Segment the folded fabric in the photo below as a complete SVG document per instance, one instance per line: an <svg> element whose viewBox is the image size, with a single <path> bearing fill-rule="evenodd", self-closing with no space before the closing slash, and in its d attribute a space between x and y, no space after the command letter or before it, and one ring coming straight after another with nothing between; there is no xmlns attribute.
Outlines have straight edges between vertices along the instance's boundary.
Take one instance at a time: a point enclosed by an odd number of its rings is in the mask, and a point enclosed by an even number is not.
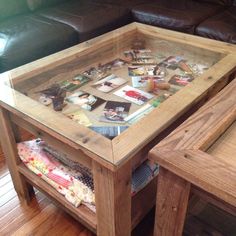
<svg viewBox="0 0 236 236"><path fill-rule="evenodd" d="M94 185L91 171L82 165L67 159L65 155L58 152L41 140L39 139L18 143L17 146L19 155L24 164L33 172L49 184L59 192L64 195L67 200L77 207L81 204L83 204L93 211L96 212L95 202ZM146 186L159 172L159 166L150 160L147 160L133 171L131 183L131 194L134 195ZM69 166L65 164L66 162Z"/></svg>
<svg viewBox="0 0 236 236"><path fill-rule="evenodd" d="M134 195L146 186L154 177L158 175L159 171L159 166L155 163L149 160L146 160L145 162L141 164L138 168L134 170L132 174L131 189L132 195Z"/></svg>
<svg viewBox="0 0 236 236"><path fill-rule="evenodd" d="M43 141L39 140L31 140L33 141L22 142L17 145L19 155L25 165L32 171L48 183L53 187L59 192L65 196L67 200L77 207L79 205L84 202L88 204L95 205L95 200L94 191L81 181L83 175L78 171L70 168L64 165L56 159L52 155L48 153L43 150L42 145Z"/></svg>
<svg viewBox="0 0 236 236"><path fill-rule="evenodd" d="M143 188L156 176L157 176L159 169L157 164L150 161L151 160L145 160L139 167L133 171L132 175L131 188L132 186L131 191L133 195L140 191ZM58 151L54 149L47 144L43 142L40 144L42 145L44 150L52 155L60 161L72 168L79 171L80 172L84 174L82 176L78 176L77 178L92 190L94 191L93 179L91 171L87 168L80 164L68 159L66 155L58 152Z"/></svg>
<svg viewBox="0 0 236 236"><path fill-rule="evenodd" d="M90 170L81 164L77 162L75 162L69 159L66 154L64 154L59 152L55 149L50 146L45 142L41 141L40 144L44 151L50 154L56 159L72 169L76 170L83 174L83 175L88 176L91 178L92 178L92 175Z"/></svg>

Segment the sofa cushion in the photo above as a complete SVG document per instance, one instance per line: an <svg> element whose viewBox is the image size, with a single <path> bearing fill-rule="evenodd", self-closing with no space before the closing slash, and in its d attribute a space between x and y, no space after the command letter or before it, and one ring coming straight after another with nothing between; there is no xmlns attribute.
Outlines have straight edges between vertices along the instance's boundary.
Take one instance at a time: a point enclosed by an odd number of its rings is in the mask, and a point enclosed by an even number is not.
<svg viewBox="0 0 236 236"><path fill-rule="evenodd" d="M199 2L192 0L179 0L178 3L174 0L156 0L156 2L152 4L144 4L134 7L132 11L133 16L135 21L136 21L152 25L175 30L189 33L193 33L196 26L197 25L208 17L222 9L223 7L219 5L215 4L216 5L205 3Z"/></svg>
<svg viewBox="0 0 236 236"><path fill-rule="evenodd" d="M117 1L111 0L91 0L94 2L101 3L105 3L109 4L116 5L128 8L130 9L134 7L135 6L146 3L153 3L153 0L115 0Z"/></svg>
<svg viewBox="0 0 236 236"><path fill-rule="evenodd" d="M28 5L30 10L32 10L33 11L38 9L41 8L55 5L56 4L62 3L62 2L66 0L27 0Z"/></svg>
<svg viewBox="0 0 236 236"><path fill-rule="evenodd" d="M223 41L231 43L236 44L236 7L234 6L233 6L228 9L216 15L209 18L200 24L196 29L196 34L201 36Z"/></svg>
<svg viewBox="0 0 236 236"><path fill-rule="evenodd" d="M77 33L70 27L66 25L36 16L29 15L27 16L20 16L0 23L0 72L8 70L37 59L53 53L66 48L75 44L78 42L78 37Z"/></svg>
<svg viewBox="0 0 236 236"><path fill-rule="evenodd" d="M26 1L27 0L0 0L0 21L5 18L10 17L15 15L24 13L28 11L29 11Z"/></svg>
<svg viewBox="0 0 236 236"><path fill-rule="evenodd" d="M196 1L203 2L211 3L215 4L226 5L227 6L232 5L232 0L198 0Z"/></svg>
<svg viewBox="0 0 236 236"><path fill-rule="evenodd" d="M87 40L93 37L97 36L121 26L125 25L131 21L131 15L129 10L122 7L109 4L104 4L88 2L87 0L83 1L79 0L75 0L55 7L42 10L37 13L44 17L69 25L75 29L79 34L79 38L80 42Z"/></svg>

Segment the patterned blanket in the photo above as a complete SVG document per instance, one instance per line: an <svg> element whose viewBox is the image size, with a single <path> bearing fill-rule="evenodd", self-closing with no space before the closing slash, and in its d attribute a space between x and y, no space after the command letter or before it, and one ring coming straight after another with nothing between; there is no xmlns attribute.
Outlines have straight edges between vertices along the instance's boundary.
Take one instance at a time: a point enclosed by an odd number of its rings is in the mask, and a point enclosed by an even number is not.
<svg viewBox="0 0 236 236"><path fill-rule="evenodd" d="M65 197L72 204L77 207L81 204L85 205L94 212L96 211L95 204L95 198L93 180L91 170L76 162L69 160L65 155L58 152L43 141L39 139L23 142L17 144L18 153L23 163L33 172L49 184ZM131 190L132 195L134 195L149 183L159 172L158 165L147 160L132 173Z"/></svg>

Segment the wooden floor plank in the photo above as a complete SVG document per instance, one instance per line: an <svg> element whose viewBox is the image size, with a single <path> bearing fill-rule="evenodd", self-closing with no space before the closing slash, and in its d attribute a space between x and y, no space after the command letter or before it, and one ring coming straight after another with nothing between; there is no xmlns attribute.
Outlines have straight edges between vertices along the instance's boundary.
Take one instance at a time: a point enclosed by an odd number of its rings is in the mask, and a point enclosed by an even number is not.
<svg viewBox="0 0 236 236"><path fill-rule="evenodd" d="M4 205L9 201L15 197L16 195L16 193L14 189L12 189L9 191L0 198L0 208Z"/></svg>
<svg viewBox="0 0 236 236"><path fill-rule="evenodd" d="M61 210L57 210L54 214L51 214L49 218L44 223L40 225L32 231L32 234L36 236L46 235L64 235L65 233L68 229L75 230L77 235L80 233L83 228L80 224L73 219L67 214ZM67 222L62 224L61 222ZM73 234L69 234L71 235L73 236Z"/></svg>
<svg viewBox="0 0 236 236"><path fill-rule="evenodd" d="M7 168L6 160L4 159L1 160L0 158L0 178L3 177L9 173L8 166Z"/></svg>
<svg viewBox="0 0 236 236"><path fill-rule="evenodd" d="M0 208L0 221L1 223L1 218L6 217L7 214L11 213L11 211L17 207L20 203L19 199L16 194L14 198L13 198L1 207Z"/></svg>
<svg viewBox="0 0 236 236"><path fill-rule="evenodd" d="M5 175L4 174L1 178L0 176L0 188L5 186L6 185L10 182L11 182L11 177L9 173Z"/></svg>
<svg viewBox="0 0 236 236"><path fill-rule="evenodd" d="M42 198L38 199L33 199L30 203L29 205L21 204L20 204L7 214L3 217L1 218L0 225L0 236L1 234L5 235L12 234L29 221L34 217L38 215L45 208L50 204L49 200L43 196Z"/></svg>
<svg viewBox="0 0 236 236"><path fill-rule="evenodd" d="M1 191L0 192L0 198L4 196L6 194L13 189L14 189L14 187L12 181L9 181L9 182L2 186L0 186Z"/></svg>
<svg viewBox="0 0 236 236"><path fill-rule="evenodd" d="M34 229L41 225L42 225L48 220L51 215L55 216L57 209L53 204L49 204L38 214L36 215L26 222L11 235L13 236L26 235L30 235L30 234L34 235L33 233Z"/></svg>
<svg viewBox="0 0 236 236"><path fill-rule="evenodd" d="M205 224L201 221L195 217L193 216L189 216L187 221L186 222L185 227L185 231L184 236L194 235L205 236L222 236L224 235L215 229L209 226L208 226L206 230L206 224Z"/></svg>

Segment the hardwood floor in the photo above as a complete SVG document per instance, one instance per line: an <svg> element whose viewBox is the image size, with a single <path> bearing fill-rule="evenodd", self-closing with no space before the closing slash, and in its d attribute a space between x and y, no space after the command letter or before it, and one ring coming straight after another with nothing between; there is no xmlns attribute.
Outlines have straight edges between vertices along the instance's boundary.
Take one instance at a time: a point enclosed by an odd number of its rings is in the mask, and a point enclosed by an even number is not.
<svg viewBox="0 0 236 236"><path fill-rule="evenodd" d="M95 235L69 215L61 210L50 201L50 200L37 190L35 196L32 200L29 205L21 203L18 198L14 189L5 159L0 148L0 236L10 235L21 236L29 235L40 236L50 235L51 236L93 236ZM236 231L235 227L236 223L236 219L231 220L233 217L211 206L209 211L209 206L199 210L198 217L189 214L188 219L185 225L184 236L219 236L223 235L232 236L236 236ZM154 210L148 214L148 215L133 231L132 236L152 236L153 232ZM24 139L27 139L27 134Z"/></svg>
<svg viewBox="0 0 236 236"><path fill-rule="evenodd" d="M65 213L57 207L47 198L41 193L37 190L35 196L32 200L29 205L24 204L20 203L12 184L11 178L9 173L4 158L0 162L0 231L0 235L63 235L67 235L74 236L72 235L85 236L92 236L93 234L79 223L67 214Z"/></svg>

